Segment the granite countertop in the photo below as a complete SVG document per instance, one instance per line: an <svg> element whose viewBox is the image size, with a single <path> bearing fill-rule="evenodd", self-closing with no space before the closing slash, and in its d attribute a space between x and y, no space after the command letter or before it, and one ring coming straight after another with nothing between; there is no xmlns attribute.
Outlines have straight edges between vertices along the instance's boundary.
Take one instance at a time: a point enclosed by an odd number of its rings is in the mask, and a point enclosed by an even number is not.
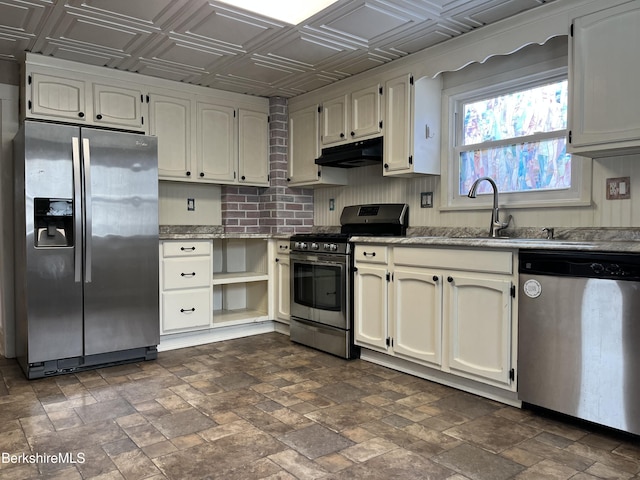
<svg viewBox="0 0 640 480"><path fill-rule="evenodd" d="M350 239L354 242L406 246L421 246L517 249L528 249L623 252L640 253L640 228L593 228L587 227L573 228L555 227L553 240L546 239L546 233L540 227L510 229L504 232L507 238L489 238L486 229L480 228L450 227L409 227L406 237L370 236L355 236ZM225 233L223 226L188 226L160 225L159 240L219 239L234 238L277 239L288 240L290 234L248 233ZM314 233L330 233L339 231L340 227L330 226L318 226L313 228Z"/></svg>
<svg viewBox="0 0 640 480"><path fill-rule="evenodd" d="M224 227L220 225L211 226L175 225L160 225L159 230L159 240L183 240L206 239L246 238L265 239L289 239L289 234L252 233L224 233Z"/></svg>
<svg viewBox="0 0 640 480"><path fill-rule="evenodd" d="M607 228L554 228L554 239L545 239L546 233L539 228L524 228L505 232L509 238L492 238L487 236L486 230L476 229L432 227L416 227L409 229L406 237L377 237L355 236L350 239L357 243L372 243L405 246L439 246L513 249L529 249L622 252L640 253L640 229L631 228L627 229Z"/></svg>

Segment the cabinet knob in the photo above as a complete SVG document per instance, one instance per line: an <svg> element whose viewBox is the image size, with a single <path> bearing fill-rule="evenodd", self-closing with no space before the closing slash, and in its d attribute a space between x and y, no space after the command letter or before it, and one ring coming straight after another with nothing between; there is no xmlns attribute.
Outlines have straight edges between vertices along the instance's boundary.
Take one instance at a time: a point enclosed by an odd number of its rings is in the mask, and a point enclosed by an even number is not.
<svg viewBox="0 0 640 480"><path fill-rule="evenodd" d="M280 260L281 259L277 258L276 257L275 262L279 262Z"/></svg>
<svg viewBox="0 0 640 480"><path fill-rule="evenodd" d="M100 120L104 117L100 114L97 114L96 117L97 120Z"/></svg>
<svg viewBox="0 0 640 480"><path fill-rule="evenodd" d="M78 115L80 118L84 118L85 115L84 112L79 112Z"/></svg>
<svg viewBox="0 0 640 480"><path fill-rule="evenodd" d="M289 182L292 180L289 178L286 179L288 183Z"/></svg>
<svg viewBox="0 0 640 480"><path fill-rule="evenodd" d="M439 277L435 275L433 277L433 281L436 282L439 280Z"/></svg>
<svg viewBox="0 0 640 480"><path fill-rule="evenodd" d="M199 176L202 177L204 177L206 175L202 172L200 172Z"/></svg>
<svg viewBox="0 0 640 480"><path fill-rule="evenodd" d="M451 283L454 281L453 277L449 276L447 279L448 282Z"/></svg>
<svg viewBox="0 0 640 480"><path fill-rule="evenodd" d="M351 131L350 134L353 138L355 136L355 132L353 131Z"/></svg>
<svg viewBox="0 0 640 480"><path fill-rule="evenodd" d="M388 169L389 168L389 164L385 163L384 166L385 169Z"/></svg>
<svg viewBox="0 0 640 480"><path fill-rule="evenodd" d="M187 171L186 174L186 176L191 176L191 172L189 171Z"/></svg>
<svg viewBox="0 0 640 480"><path fill-rule="evenodd" d="M340 133L340 138L344 138L345 136L345 134L344 133Z"/></svg>
<svg viewBox="0 0 640 480"><path fill-rule="evenodd" d="M245 175L241 176L241 180L245 180L247 178L244 176Z"/></svg>

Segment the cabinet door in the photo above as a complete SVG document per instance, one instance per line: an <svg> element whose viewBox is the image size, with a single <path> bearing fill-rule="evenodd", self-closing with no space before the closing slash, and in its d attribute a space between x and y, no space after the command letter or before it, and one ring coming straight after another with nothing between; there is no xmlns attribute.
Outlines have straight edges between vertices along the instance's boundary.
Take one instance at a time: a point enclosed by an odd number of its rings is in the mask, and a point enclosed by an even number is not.
<svg viewBox="0 0 640 480"><path fill-rule="evenodd" d="M445 292L448 297L446 302L447 310L444 317L449 323L448 358L451 371L466 376L476 377L500 384L511 385L509 372L511 367L511 322L512 312L511 281L506 279L489 279L467 273L450 275Z"/></svg>
<svg viewBox="0 0 640 480"><path fill-rule="evenodd" d="M442 319L442 276L424 269L413 269L395 268L393 275L391 304L393 324L393 346L394 354L438 366L441 365Z"/></svg>
<svg viewBox="0 0 640 480"><path fill-rule="evenodd" d="M269 182L269 135L268 116L265 112L260 112L243 109L239 109L239 179L240 183L251 185L259 185L268 186Z"/></svg>
<svg viewBox="0 0 640 480"><path fill-rule="evenodd" d="M102 124L139 129L143 129L142 110L142 93L141 89L126 88L102 83L93 83L92 89L93 93L93 122L98 125Z"/></svg>
<svg viewBox="0 0 640 480"><path fill-rule="evenodd" d="M412 154L412 134L413 130L411 120L412 110L411 112L413 89L411 76L407 74L387 81L385 87L385 116L386 122L384 140L384 172L407 171L410 167L410 158Z"/></svg>
<svg viewBox="0 0 640 480"><path fill-rule="evenodd" d="M290 263L288 255L278 255L275 260L276 262L275 274L276 290L276 318L285 322L285 323L289 323L290 315L290 290L291 286L290 277Z"/></svg>
<svg viewBox="0 0 640 480"><path fill-rule="evenodd" d="M192 144L192 120L191 99L168 93L160 92L150 94L149 109L150 134L158 137L158 168L159 176L169 179L188 180L192 175L191 166Z"/></svg>
<svg viewBox="0 0 640 480"><path fill-rule="evenodd" d="M387 321L388 312L387 307L387 270L383 267L358 264L354 281L354 312L355 344L383 351L387 351L388 328Z"/></svg>
<svg viewBox="0 0 640 480"><path fill-rule="evenodd" d="M350 130L348 134L350 138L355 139L380 133L382 128L380 115L381 111L380 107L381 89L380 85L376 85L360 90L356 91L351 94L351 103Z"/></svg>
<svg viewBox="0 0 640 480"><path fill-rule="evenodd" d="M86 81L81 79L72 79L48 74L32 72L28 74L28 81L31 85L31 102L29 108L31 114L70 120L74 122L85 122L89 120L87 116Z"/></svg>
<svg viewBox="0 0 640 480"><path fill-rule="evenodd" d="M193 172L197 179L227 182L235 182L237 167L236 163L237 157L237 136L235 110L229 107L198 101L196 105L196 172Z"/></svg>
<svg viewBox="0 0 640 480"><path fill-rule="evenodd" d="M319 155L319 136L318 105L312 105L312 106L296 111L291 112L289 118L289 174L288 179L291 185L295 184L314 182L318 180L319 167L315 164L315 160Z"/></svg>
<svg viewBox="0 0 640 480"><path fill-rule="evenodd" d="M212 319L211 298L211 288L202 288L204 289L184 290L177 290L162 293L161 329L161 333L174 333L180 331L195 330L209 327Z"/></svg>
<svg viewBox="0 0 640 480"><path fill-rule="evenodd" d="M322 144L327 145L343 141L347 139L347 95L340 96L323 102L322 111Z"/></svg>
<svg viewBox="0 0 640 480"><path fill-rule="evenodd" d="M638 46L638 25L640 25L640 5L636 2L630 2L614 8L603 10L574 20L570 51L571 58L570 71L570 137L572 146L600 145L608 143L635 141L636 145L640 144L640 96L638 96L638 77L640 61L640 50Z"/></svg>

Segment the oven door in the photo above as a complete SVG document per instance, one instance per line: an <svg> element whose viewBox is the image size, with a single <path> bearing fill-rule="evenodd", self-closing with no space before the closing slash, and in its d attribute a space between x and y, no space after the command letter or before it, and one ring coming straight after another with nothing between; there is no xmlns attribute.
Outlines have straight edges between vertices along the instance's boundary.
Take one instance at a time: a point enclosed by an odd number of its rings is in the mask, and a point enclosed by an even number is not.
<svg viewBox="0 0 640 480"><path fill-rule="evenodd" d="M291 282L291 316L343 329L348 329L347 318L349 293L348 270L348 256L339 254L328 255L290 252Z"/></svg>

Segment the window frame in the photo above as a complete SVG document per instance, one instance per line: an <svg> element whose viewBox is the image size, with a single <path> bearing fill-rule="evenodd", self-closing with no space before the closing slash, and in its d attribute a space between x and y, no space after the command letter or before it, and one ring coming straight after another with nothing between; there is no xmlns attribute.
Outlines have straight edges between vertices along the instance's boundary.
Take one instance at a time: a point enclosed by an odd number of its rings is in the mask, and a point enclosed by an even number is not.
<svg viewBox="0 0 640 480"><path fill-rule="evenodd" d="M533 87L568 78L568 70L566 66L551 68L547 67L533 72L531 67L526 67L463 84L443 91L442 117L443 127L442 175L442 210L468 210L485 208L492 205L492 195L480 194L474 199L469 199L466 194L459 194L459 146L456 141L463 138L462 121L457 118L463 114L463 104ZM529 191L523 192L500 192L500 207L527 208L585 206L591 205L592 160L572 153L571 170L571 185L570 189ZM537 134L537 139L558 138L557 132ZM532 136L517 138L519 144L531 140ZM473 146L477 148L487 144L480 143Z"/></svg>

